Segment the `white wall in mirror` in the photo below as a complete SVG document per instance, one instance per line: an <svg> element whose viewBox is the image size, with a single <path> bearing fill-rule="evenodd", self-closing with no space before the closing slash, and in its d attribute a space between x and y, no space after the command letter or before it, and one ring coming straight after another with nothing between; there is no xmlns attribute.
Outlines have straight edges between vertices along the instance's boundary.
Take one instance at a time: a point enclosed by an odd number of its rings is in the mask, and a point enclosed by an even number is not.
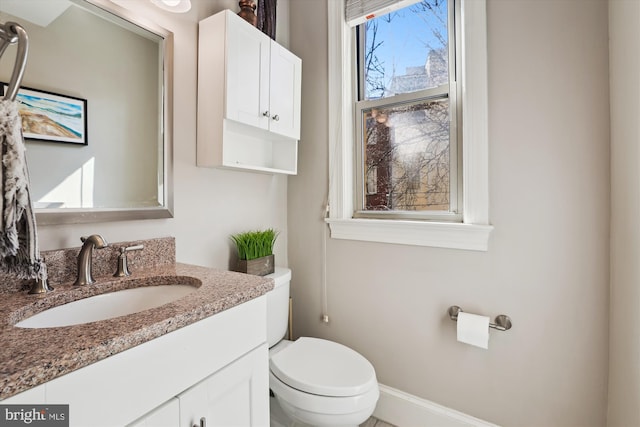
<svg viewBox="0 0 640 427"><path fill-rule="evenodd" d="M149 33L133 32L73 4L45 27L34 24L21 17L0 13L0 21L18 21L28 32L30 43L28 62L22 86L54 93L87 99L87 129L88 145L83 145L27 140L27 159L30 171L32 197L36 208L131 208L160 206L159 193L159 172L158 151L160 138L162 53L159 44L160 38ZM12 61L3 61L0 65L0 81L8 81L12 68ZM8 49L6 56L12 57Z"/></svg>

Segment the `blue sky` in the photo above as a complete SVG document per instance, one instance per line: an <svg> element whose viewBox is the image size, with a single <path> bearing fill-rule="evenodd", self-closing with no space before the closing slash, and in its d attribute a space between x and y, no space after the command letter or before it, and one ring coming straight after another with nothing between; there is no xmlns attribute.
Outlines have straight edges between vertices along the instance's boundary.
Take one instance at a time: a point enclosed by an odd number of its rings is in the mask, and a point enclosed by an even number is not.
<svg viewBox="0 0 640 427"><path fill-rule="evenodd" d="M393 75L394 67L397 75L405 74L406 66L424 66L430 47L435 49L443 47L433 34L433 28L438 28L446 38L446 29L430 11L415 13L411 10L417 6L405 8L387 15L376 18L378 25L378 32L375 40L384 42L375 52L385 68L385 81ZM446 23L447 9L447 2L439 2L443 5L439 8ZM369 41L371 36L371 26L369 26L366 37ZM387 17L391 17L390 22L385 22ZM430 0L431 4L435 0Z"/></svg>

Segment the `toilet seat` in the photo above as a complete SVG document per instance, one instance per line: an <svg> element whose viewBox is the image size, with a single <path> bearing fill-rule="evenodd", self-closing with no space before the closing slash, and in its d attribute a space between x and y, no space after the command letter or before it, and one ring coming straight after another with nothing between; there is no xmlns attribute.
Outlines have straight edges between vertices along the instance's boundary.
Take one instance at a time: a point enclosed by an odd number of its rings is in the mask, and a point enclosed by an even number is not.
<svg viewBox="0 0 640 427"><path fill-rule="evenodd" d="M374 369L370 362L361 355L353 350L340 344L322 339L306 337L302 337L275 354L270 359L270 371L282 384L299 391L319 396L332 397L346 397L363 395L377 387L377 382Z"/></svg>

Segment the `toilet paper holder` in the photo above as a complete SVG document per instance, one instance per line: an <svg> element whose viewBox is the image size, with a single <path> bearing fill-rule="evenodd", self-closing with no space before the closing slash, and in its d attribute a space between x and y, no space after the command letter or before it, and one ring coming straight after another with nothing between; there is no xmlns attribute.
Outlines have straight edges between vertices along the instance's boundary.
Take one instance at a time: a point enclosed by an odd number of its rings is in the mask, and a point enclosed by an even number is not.
<svg viewBox="0 0 640 427"><path fill-rule="evenodd" d="M494 323L489 323L489 327L497 330L504 331L508 330L512 327L512 323L510 317L502 314L495 317ZM463 310L458 306L453 306L449 307L448 312L449 316L452 320L457 321L458 313L463 312Z"/></svg>

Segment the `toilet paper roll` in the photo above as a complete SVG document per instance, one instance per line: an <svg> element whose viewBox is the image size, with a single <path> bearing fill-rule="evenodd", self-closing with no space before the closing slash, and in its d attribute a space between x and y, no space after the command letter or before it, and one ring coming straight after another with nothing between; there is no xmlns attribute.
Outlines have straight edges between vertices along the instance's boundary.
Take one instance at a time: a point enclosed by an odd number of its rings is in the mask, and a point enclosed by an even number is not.
<svg viewBox="0 0 640 427"><path fill-rule="evenodd" d="M488 349L489 331L489 317L472 314L463 312L459 312L457 318L457 340L460 342L476 346L481 348Z"/></svg>

